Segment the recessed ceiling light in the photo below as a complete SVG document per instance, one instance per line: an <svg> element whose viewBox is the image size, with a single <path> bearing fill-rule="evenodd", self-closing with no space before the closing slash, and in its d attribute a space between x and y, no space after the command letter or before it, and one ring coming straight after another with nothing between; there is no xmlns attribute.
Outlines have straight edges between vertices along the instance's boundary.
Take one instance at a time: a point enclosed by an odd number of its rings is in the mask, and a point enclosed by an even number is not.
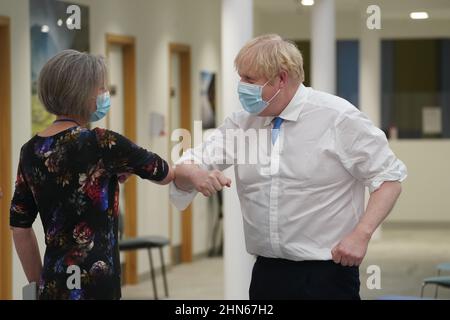
<svg viewBox="0 0 450 320"><path fill-rule="evenodd" d="M314 0L301 0L301 4L304 6L310 6L314 5Z"/></svg>
<svg viewBox="0 0 450 320"><path fill-rule="evenodd" d="M413 19L428 19L429 17L428 13L426 12L411 12L410 14L410 18Z"/></svg>
<svg viewBox="0 0 450 320"><path fill-rule="evenodd" d="M41 28L41 32L44 33L48 33L49 31L49 26L47 25L42 25Z"/></svg>

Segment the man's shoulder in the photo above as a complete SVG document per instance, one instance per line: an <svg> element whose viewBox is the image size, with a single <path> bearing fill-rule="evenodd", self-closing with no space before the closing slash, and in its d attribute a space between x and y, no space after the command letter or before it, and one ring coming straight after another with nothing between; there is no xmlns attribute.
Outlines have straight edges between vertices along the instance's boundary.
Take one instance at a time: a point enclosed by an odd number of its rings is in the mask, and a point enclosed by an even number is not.
<svg viewBox="0 0 450 320"><path fill-rule="evenodd" d="M347 115L351 114L360 113L356 106L351 103L345 99L335 95L325 92L317 90L311 88L310 92L307 99L308 105L318 111L329 112L333 112L336 118Z"/></svg>
<svg viewBox="0 0 450 320"><path fill-rule="evenodd" d="M225 123L228 123L227 122L236 128L242 129L246 130L246 129L254 127L258 127L258 123L262 122L265 118L250 114L243 110L239 110L241 111L236 111L231 114L225 119Z"/></svg>
<svg viewBox="0 0 450 320"><path fill-rule="evenodd" d="M353 112L358 109L351 103L343 98L323 91L317 90L311 88L311 92L308 96L308 103L316 107L326 110L333 110L340 114L340 113Z"/></svg>

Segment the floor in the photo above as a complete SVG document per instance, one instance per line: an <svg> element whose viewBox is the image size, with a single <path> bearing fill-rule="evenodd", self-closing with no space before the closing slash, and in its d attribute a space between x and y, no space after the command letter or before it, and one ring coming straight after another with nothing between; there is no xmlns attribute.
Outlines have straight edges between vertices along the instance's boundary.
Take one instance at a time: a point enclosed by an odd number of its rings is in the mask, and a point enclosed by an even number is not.
<svg viewBox="0 0 450 320"><path fill-rule="evenodd" d="M366 299L377 299L394 295L413 297L419 297L423 278L436 275L435 264L450 260L450 228L429 228L425 230L413 228L384 227L380 238L371 241L365 260L360 269L361 289L361 298ZM219 258L205 258L189 264L184 264L172 267L168 274L168 278L170 294L170 299L194 300L199 299L223 299L223 260ZM152 288L150 281L145 281L137 285L123 287L123 299L153 299ZM372 273L367 272L369 266L374 265L379 266L381 273L381 289L368 289L366 283ZM450 299L450 289L439 289L439 298ZM425 289L425 296L432 297L435 289L432 285ZM158 277L157 282L160 289L159 294L163 293L162 278Z"/></svg>

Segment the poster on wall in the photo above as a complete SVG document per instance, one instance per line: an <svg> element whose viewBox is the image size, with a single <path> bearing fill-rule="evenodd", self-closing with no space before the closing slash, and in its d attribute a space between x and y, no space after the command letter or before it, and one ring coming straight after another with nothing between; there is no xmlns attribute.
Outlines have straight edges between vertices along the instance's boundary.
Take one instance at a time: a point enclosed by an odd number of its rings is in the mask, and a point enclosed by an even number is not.
<svg viewBox="0 0 450 320"><path fill-rule="evenodd" d="M216 128L216 90L215 86L216 81L216 77L215 73L206 71L201 71L200 77L201 79L201 100L200 98L201 107L202 127L204 130L214 128Z"/></svg>
<svg viewBox="0 0 450 320"><path fill-rule="evenodd" d="M44 64L53 56L64 49L73 49L84 52L89 52L89 8L86 6L73 4L55 0L29 0L30 20L31 59L32 121L32 133L33 135L47 127L54 120L54 116L47 112L40 102L37 93L37 84L39 73Z"/></svg>

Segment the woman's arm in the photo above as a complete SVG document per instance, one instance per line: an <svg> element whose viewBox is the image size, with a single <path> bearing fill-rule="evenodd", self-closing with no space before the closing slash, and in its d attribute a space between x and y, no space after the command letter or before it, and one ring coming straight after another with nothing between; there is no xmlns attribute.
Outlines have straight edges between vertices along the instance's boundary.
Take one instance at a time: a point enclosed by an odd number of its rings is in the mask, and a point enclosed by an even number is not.
<svg viewBox="0 0 450 320"><path fill-rule="evenodd" d="M172 166L168 165L169 167L167 175L163 180L159 181L154 181L154 183L161 185L166 185L173 181L175 178L175 170ZM129 178L132 174L130 173L121 173L123 174L119 174L118 177L119 183L124 184Z"/></svg>
<svg viewBox="0 0 450 320"><path fill-rule="evenodd" d="M174 178L174 174L173 170L168 163L157 154L140 147L125 137L115 132L108 130L96 128L95 131L97 136L98 144L102 152L102 159L105 166L113 174L117 174L120 183L124 183L130 175L136 175L143 179L149 180L157 184L163 185L171 182Z"/></svg>
<svg viewBox="0 0 450 320"><path fill-rule="evenodd" d="M29 282L34 282L39 283L41 273L42 269L42 265L41 258L37 241L35 234L32 228L25 228L11 227L13 235L14 243L24 271Z"/></svg>

